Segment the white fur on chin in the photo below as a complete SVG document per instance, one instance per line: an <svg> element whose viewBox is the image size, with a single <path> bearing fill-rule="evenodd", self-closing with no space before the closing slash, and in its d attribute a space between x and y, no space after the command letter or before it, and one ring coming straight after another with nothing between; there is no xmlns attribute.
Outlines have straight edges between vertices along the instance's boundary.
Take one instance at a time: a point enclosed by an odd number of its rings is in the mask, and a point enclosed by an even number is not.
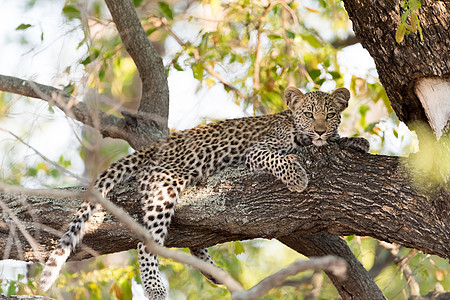
<svg viewBox="0 0 450 300"><path fill-rule="evenodd" d="M312 141L313 144L320 147L321 146L323 146L327 144L327 141L320 139L316 139Z"/></svg>

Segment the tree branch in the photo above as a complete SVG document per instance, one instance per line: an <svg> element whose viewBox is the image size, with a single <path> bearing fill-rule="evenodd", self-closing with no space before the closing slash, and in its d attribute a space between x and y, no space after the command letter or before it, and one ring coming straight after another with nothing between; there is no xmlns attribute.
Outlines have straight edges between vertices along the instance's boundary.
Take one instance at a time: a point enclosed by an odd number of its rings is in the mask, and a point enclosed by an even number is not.
<svg viewBox="0 0 450 300"><path fill-rule="evenodd" d="M400 120L408 124L413 121L422 121L428 123L428 119L421 103L415 93L414 88L417 79L427 77L437 77L446 78L450 72L450 66L449 62L450 44L446 41L450 30L450 14L448 2L440 1L421 0L422 5L420 9L416 11L423 34L423 42L418 33L407 34L401 43L396 42L395 33L400 23L401 15L403 11L399 0L381 2L376 0L344 0L345 7L352 22L355 35L361 43L364 48L368 50L375 62L380 81L385 89L390 100L393 108ZM440 103L443 107L449 101L448 97Z"/></svg>
<svg viewBox="0 0 450 300"><path fill-rule="evenodd" d="M267 174L254 174L243 167L226 169L201 184L186 190L178 206L166 244L170 247L207 247L223 242L256 238L276 238L298 251L310 256L333 254L348 251L332 235L356 235L368 236L449 258L450 248L449 190L439 188L431 192L412 186L409 174L412 163L408 160L401 163L399 158L356 153L340 149L335 145L324 147L305 147L300 157L309 174L310 182L306 191L299 194L290 192L283 184ZM137 240L127 227L108 214L104 214L96 230L87 234L83 242L102 254L127 250L136 246ZM28 196L27 201L31 210L39 212L40 222L51 227L65 230L73 213L80 204L80 200L49 197ZM21 219L26 229L41 242L41 253L44 258L59 238L51 235L41 230L40 236L36 236L37 229L34 221L24 207L13 195L2 194L1 198ZM135 181L130 181L114 189L110 196L112 201L121 205L137 220L141 220L142 214ZM340 294L345 299L351 299L351 295L358 295L357 289L351 285L352 280L342 283L330 277L337 287L342 287ZM0 256L8 238L8 230L0 227ZM32 260L36 257L23 238L25 258ZM85 251L78 251L71 259L80 259L90 257ZM11 249L10 258L18 258L18 249ZM349 264L349 277L359 266ZM383 295L369 299L383 299ZM75 187L74 191L83 191Z"/></svg>
<svg viewBox="0 0 450 300"><path fill-rule="evenodd" d="M332 272L324 271L333 283L343 300L358 299L384 300L386 299L381 291L375 283L372 278L352 252L346 242L337 236L322 234L308 236L304 236L304 233L293 233L277 239L291 248L309 257L331 255L343 258L347 263L347 279L343 280L337 277Z"/></svg>
<svg viewBox="0 0 450 300"><path fill-rule="evenodd" d="M151 115L151 119L155 121L162 132L162 136L166 136L169 132L167 125L169 106L169 92L166 74L162 59L155 51L142 26L134 8L131 0L105 0L124 45L127 51L132 58L137 67L142 83L142 95L140 105L138 111L147 115ZM146 127L152 127L152 124L145 124L145 117L138 126L142 126L141 133L146 137ZM147 140L154 140L152 138Z"/></svg>
<svg viewBox="0 0 450 300"><path fill-rule="evenodd" d="M99 124L99 129L102 135L106 137L118 138L122 139L126 136L121 129L123 125L123 120L115 116L111 115L89 106L85 103L78 100L62 90L49 86L44 85L31 81L9 76L0 75L0 90L25 96L40 99L49 103L49 105L54 105L60 109L70 117L84 124L95 128L94 120L94 116L98 116Z"/></svg>
<svg viewBox="0 0 450 300"><path fill-rule="evenodd" d="M0 75L0 90L25 96L40 99L49 103L49 105L54 105L63 111L69 117L91 127L98 129L103 137L108 137L122 139L128 141L132 147L137 149L148 145L149 141L154 141L163 136L161 130L153 123L148 122L152 127L146 127L147 135L142 135L136 127L127 120L104 112L92 107L61 90L56 88L31 81L9 76Z"/></svg>
<svg viewBox="0 0 450 300"><path fill-rule="evenodd" d="M287 277L295 275L303 271L310 270L327 270L342 279L344 279L346 275L346 265L345 260L331 256L326 256L318 258L313 258L308 261L299 260L272 275L271 275L260 281L257 285L246 291L237 291L232 294L234 300L245 300L256 299L263 296L269 292L269 290L275 286L280 286Z"/></svg>

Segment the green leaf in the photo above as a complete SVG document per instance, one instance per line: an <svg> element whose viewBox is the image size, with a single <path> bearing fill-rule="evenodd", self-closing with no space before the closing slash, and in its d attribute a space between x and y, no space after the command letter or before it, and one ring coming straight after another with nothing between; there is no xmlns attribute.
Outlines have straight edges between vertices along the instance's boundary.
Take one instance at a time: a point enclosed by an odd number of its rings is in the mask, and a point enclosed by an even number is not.
<svg viewBox="0 0 450 300"><path fill-rule="evenodd" d="M419 21L417 22L419 34L420 36L420 40L423 41L423 38L422 29Z"/></svg>
<svg viewBox="0 0 450 300"><path fill-rule="evenodd" d="M50 172L51 177L56 178L58 177L60 173L59 172L57 169L52 169Z"/></svg>
<svg viewBox="0 0 450 300"><path fill-rule="evenodd" d="M194 78L201 82L203 78L203 73L204 69L202 64L195 64L192 68Z"/></svg>
<svg viewBox="0 0 450 300"><path fill-rule="evenodd" d="M245 252L243 245L239 241L235 241L234 246L234 251L235 255L237 255Z"/></svg>
<svg viewBox="0 0 450 300"><path fill-rule="evenodd" d="M373 128L380 122L373 122L369 124L364 130L366 132L372 132Z"/></svg>
<svg viewBox="0 0 450 300"><path fill-rule="evenodd" d="M334 80L338 79L342 77L342 74L340 72L332 71L328 73L332 76L333 80Z"/></svg>
<svg viewBox="0 0 450 300"><path fill-rule="evenodd" d="M102 67L102 69L101 67L98 73L99 80L102 82L104 78L106 73L105 68Z"/></svg>
<svg viewBox="0 0 450 300"><path fill-rule="evenodd" d="M272 104L277 105L282 105L283 101L283 100L280 94L275 92L267 92L266 94L269 99L271 100Z"/></svg>
<svg viewBox="0 0 450 300"><path fill-rule="evenodd" d="M94 48L91 50L91 54L83 60L82 59L81 64L86 65L90 63L95 60L99 55L101 50Z"/></svg>
<svg viewBox="0 0 450 300"><path fill-rule="evenodd" d="M168 19L173 20L173 15L172 11L170 7L166 2L160 1L159 0L158 5L161 11Z"/></svg>
<svg viewBox="0 0 450 300"><path fill-rule="evenodd" d="M356 236L354 233L353 235L347 236L347 242L351 242Z"/></svg>
<svg viewBox="0 0 450 300"><path fill-rule="evenodd" d="M140 6L140 4L141 4L143 0L133 0L133 4L135 8L136 7Z"/></svg>
<svg viewBox="0 0 450 300"><path fill-rule="evenodd" d="M175 62L173 65L176 70L179 71L184 71L182 67L177 63L179 62Z"/></svg>
<svg viewBox="0 0 450 300"><path fill-rule="evenodd" d="M158 29L156 28L151 28L146 31L146 35L149 36Z"/></svg>
<svg viewBox="0 0 450 300"><path fill-rule="evenodd" d="M411 10L415 11L419 9L420 9L421 5L421 1L419 0L410 0L410 6Z"/></svg>
<svg viewBox="0 0 450 300"><path fill-rule="evenodd" d="M16 283L18 282L14 281L10 281L10 283L8 287L7 294L7 296L10 296L15 294L16 292Z"/></svg>
<svg viewBox="0 0 450 300"><path fill-rule="evenodd" d="M74 6L72 5L67 5L63 8L62 12L65 17L69 20L77 19L81 19L81 15L80 11Z"/></svg>
<svg viewBox="0 0 450 300"><path fill-rule="evenodd" d="M313 47L316 48L320 48L322 45L320 41L319 41L317 37L311 34L304 34L306 35L302 35L303 40L304 40Z"/></svg>
<svg viewBox="0 0 450 300"><path fill-rule="evenodd" d="M28 167L27 174L28 176L35 177L37 174L37 168L31 167L29 169Z"/></svg>
<svg viewBox="0 0 450 300"><path fill-rule="evenodd" d="M266 36L271 40L274 40L282 38L281 37L281 36L277 34L270 34Z"/></svg>
<svg viewBox="0 0 450 300"><path fill-rule="evenodd" d="M74 90L74 85L72 84L67 84L69 85L64 86L63 90L67 93L70 94L72 94Z"/></svg>
<svg viewBox="0 0 450 300"><path fill-rule="evenodd" d="M411 32L414 32L414 34L417 30L417 25L418 21L417 16L413 11L411 14Z"/></svg>
<svg viewBox="0 0 450 300"><path fill-rule="evenodd" d="M16 28L15 30L25 30L33 26L30 24L25 24L23 23L21 24L17 27Z"/></svg>
<svg viewBox="0 0 450 300"><path fill-rule="evenodd" d="M318 69L314 69L312 70L309 72L308 72L312 80L313 78L314 82L321 74L321 71Z"/></svg>
<svg viewBox="0 0 450 300"><path fill-rule="evenodd" d="M359 108L359 111L362 117L366 117L365 116L367 112L368 111L370 110L369 106L365 105L361 105Z"/></svg>
<svg viewBox="0 0 450 300"><path fill-rule="evenodd" d="M285 30L285 32L288 38L293 39L295 38L295 33L291 32L293 31Z"/></svg>
<svg viewBox="0 0 450 300"><path fill-rule="evenodd" d="M409 9L407 10L402 14L401 18L401 22L404 23L405 23L407 18L410 13L410 10Z"/></svg>

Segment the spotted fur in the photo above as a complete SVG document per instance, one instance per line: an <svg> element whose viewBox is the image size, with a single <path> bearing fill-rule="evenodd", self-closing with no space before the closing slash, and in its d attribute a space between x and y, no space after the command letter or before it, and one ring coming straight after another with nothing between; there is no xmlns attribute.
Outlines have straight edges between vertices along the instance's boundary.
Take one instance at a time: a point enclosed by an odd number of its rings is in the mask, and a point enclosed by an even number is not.
<svg viewBox="0 0 450 300"><path fill-rule="evenodd" d="M144 211L144 223L157 243L163 245L180 194L187 185L193 184L228 166L245 163L251 170L269 172L279 179L293 192L301 192L307 187L308 178L295 153L298 148L312 144L320 146L333 142L365 152L370 148L367 140L360 138L340 138L337 132L340 121L340 114L347 106L350 94L346 88L339 88L331 94L316 91L304 94L294 87L288 87L285 92L285 99L289 109L277 114L228 120L209 124L173 134L150 145L147 149L138 151L114 163L100 175L94 186L105 196L117 184L126 180L133 174L137 174L142 207ZM81 239L88 226L88 219L101 207L88 203L83 203L70 224L68 230L63 236L48 260L42 274L40 288L46 291L57 277L61 267ZM161 280L156 256L150 253L143 244L139 242L138 251L142 280L146 296L151 299L165 299L167 293ZM206 249L191 249L191 253L203 260L215 265ZM205 274L212 282L219 283L211 275Z"/></svg>

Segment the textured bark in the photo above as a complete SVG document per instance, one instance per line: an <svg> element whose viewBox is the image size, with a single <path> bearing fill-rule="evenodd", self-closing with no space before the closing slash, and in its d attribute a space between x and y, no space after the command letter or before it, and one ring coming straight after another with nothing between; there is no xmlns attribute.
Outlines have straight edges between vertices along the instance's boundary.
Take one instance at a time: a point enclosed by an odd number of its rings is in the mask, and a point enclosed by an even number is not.
<svg viewBox="0 0 450 300"><path fill-rule="evenodd" d="M306 191L299 194L288 191L283 184L268 174L253 174L243 167L228 169L213 177L203 184L186 190L179 204L167 241L167 246L184 247L207 247L223 242L256 238L278 238L290 246L302 250L301 245L295 246L300 237L322 234L333 235L351 235L370 236L383 241L392 242L450 259L450 199L448 189L438 186L431 192L412 186L409 177L409 164L402 164L398 158L363 154L339 150L338 146L334 146L318 148L310 147L305 149L302 160L310 176L310 184ZM64 231L72 213L79 204L78 200L49 198L25 196L34 214L30 215L27 207L14 196L2 194L2 199L23 221L27 228L36 236L36 224L39 222ZM85 236L84 242L101 254L110 253L133 248L137 241L126 229L106 213L102 223L97 223L98 230ZM141 210L134 180L118 187L111 193L110 198L121 205L140 221ZM42 231L37 238L41 243L42 257L46 256L57 238ZM4 254L9 229L4 226L0 231L0 256ZM22 240L26 259L34 259L35 255L27 248L27 243ZM89 257L88 252L77 252L74 258L79 259ZM10 253L10 258L20 258L14 246ZM314 253L305 251L307 255Z"/></svg>
<svg viewBox="0 0 450 300"><path fill-rule="evenodd" d="M395 111L399 119L407 123L417 120L427 122L427 118L420 102L414 92L414 84L418 78L435 76L444 77L450 76L450 1L421 0L423 6L418 10L418 15L423 32L424 40L420 41L419 33L406 35L400 44L395 41L395 33L400 21L400 15L404 12L400 5L400 0L385 1L369 0L344 0L345 7L353 24L353 29L356 36L374 59L380 80L384 87Z"/></svg>
<svg viewBox="0 0 450 300"><path fill-rule="evenodd" d="M138 149L146 146L148 140L154 141L156 136L148 136L147 127L154 127L155 124L166 136L169 131L167 125L169 106L169 92L166 73L161 57L156 53L139 20L135 11L132 1L116 0L105 0L110 11L125 48L132 58L136 65L142 82L142 91L141 100L137 115L131 118L136 128L137 135L142 137L142 144L138 145ZM159 135L156 139L163 137Z"/></svg>

